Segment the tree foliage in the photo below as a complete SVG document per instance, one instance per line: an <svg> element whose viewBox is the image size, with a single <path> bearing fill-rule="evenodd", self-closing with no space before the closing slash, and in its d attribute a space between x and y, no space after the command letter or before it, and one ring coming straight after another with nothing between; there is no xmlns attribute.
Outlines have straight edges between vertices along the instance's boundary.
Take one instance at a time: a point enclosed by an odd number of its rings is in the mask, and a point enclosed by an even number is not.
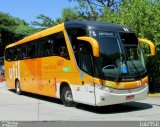
<svg viewBox="0 0 160 127"><path fill-rule="evenodd" d="M32 25L35 26L42 28L45 28L53 26L55 24L54 19L53 21L50 17L43 15L45 14L39 14L37 17L38 20L40 20L40 22L36 21L34 21L33 20Z"/></svg>
<svg viewBox="0 0 160 127"><path fill-rule="evenodd" d="M139 37L145 37L155 41L157 41L157 37L156 37L160 31L160 1L146 0L124 0L121 4L119 9L117 11L113 12L109 11L109 9L107 8L105 8L105 13L98 19L101 21L109 22L113 23L117 23L123 25L129 26L130 27L136 32Z"/></svg>
<svg viewBox="0 0 160 127"><path fill-rule="evenodd" d="M101 15L98 20L101 21L106 22L115 23L128 26L132 28L136 33L139 36L137 37L145 38L149 39L155 42L156 45L159 45L160 41L160 1L158 0L124 0L120 5L119 9L114 12L112 12L107 8L104 9L104 14ZM157 47L157 50L159 50L159 47Z"/></svg>
<svg viewBox="0 0 160 127"><path fill-rule="evenodd" d="M71 1L75 1L79 3L79 12L85 19L93 21L93 20L97 20L100 15L104 13L104 9L102 9L106 7L108 8L112 11L118 10L117 9L122 0L68 0Z"/></svg>
<svg viewBox="0 0 160 127"><path fill-rule="evenodd" d="M67 21L71 21L78 20L79 19L80 21L80 16L76 10L76 8L74 9L68 8L64 8L62 11L62 15L61 20L62 18L63 22Z"/></svg>
<svg viewBox="0 0 160 127"><path fill-rule="evenodd" d="M83 20L83 18L79 13L76 7L75 8L71 9L73 8L64 8L61 13L61 17L58 18L54 20L53 19L48 17L49 16L46 16L43 14L38 15L37 18L38 20L42 20L40 22L36 21L32 21L32 25L37 27L41 29L47 28L61 23L64 22L68 21Z"/></svg>
<svg viewBox="0 0 160 127"><path fill-rule="evenodd" d="M57 18L55 22L55 25L68 21L82 20L83 17L80 15L76 7L75 8L71 9L73 8L64 8L61 13L61 17Z"/></svg>
<svg viewBox="0 0 160 127"><path fill-rule="evenodd" d="M16 24L15 19L14 19L10 16L8 15L10 14L7 14L0 12L0 31L5 30L6 31L10 31L11 32L15 30L15 26Z"/></svg>
<svg viewBox="0 0 160 127"><path fill-rule="evenodd" d="M18 40L33 33L34 31L35 33L35 29L31 27L29 27L27 23L23 20L18 19L13 17L8 14L1 12L0 13L0 56L4 55L3 54L3 53L5 46Z"/></svg>

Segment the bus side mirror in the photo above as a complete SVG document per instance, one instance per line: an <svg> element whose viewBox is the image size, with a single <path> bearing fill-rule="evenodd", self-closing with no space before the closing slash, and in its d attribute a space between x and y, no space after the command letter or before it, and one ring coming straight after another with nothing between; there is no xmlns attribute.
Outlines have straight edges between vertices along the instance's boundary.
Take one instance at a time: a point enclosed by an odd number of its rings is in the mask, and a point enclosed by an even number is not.
<svg viewBox="0 0 160 127"><path fill-rule="evenodd" d="M99 49L99 47L98 43L94 38L88 37L82 36L84 37L77 37L78 40L82 40L87 42L91 44L93 52L93 56L98 57L100 56Z"/></svg>
<svg viewBox="0 0 160 127"><path fill-rule="evenodd" d="M139 42L142 43L148 44L150 48L151 55L154 56L155 56L155 45L150 41L146 39L138 39Z"/></svg>

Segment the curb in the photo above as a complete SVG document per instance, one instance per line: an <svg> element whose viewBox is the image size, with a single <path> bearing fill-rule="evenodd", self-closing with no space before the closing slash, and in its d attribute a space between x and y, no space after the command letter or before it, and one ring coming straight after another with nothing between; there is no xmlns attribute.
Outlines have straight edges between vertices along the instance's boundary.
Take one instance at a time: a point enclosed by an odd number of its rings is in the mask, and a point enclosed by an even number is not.
<svg viewBox="0 0 160 127"><path fill-rule="evenodd" d="M148 97L160 97L160 93L156 93L154 94L148 94Z"/></svg>

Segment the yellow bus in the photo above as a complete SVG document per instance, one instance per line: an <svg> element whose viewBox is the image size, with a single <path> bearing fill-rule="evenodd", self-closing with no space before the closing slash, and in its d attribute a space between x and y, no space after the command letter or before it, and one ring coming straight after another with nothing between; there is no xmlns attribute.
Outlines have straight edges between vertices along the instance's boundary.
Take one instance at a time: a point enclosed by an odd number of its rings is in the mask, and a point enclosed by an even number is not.
<svg viewBox="0 0 160 127"><path fill-rule="evenodd" d="M130 28L113 24L94 22L86 22L75 21L73 22L66 22L56 26L47 29L27 37L19 41L5 47L5 71L6 85L12 89L15 89L17 94L21 94L22 91L53 97L61 99L65 106L73 106L78 103L82 103L95 106L101 106L122 103L143 99L147 96L148 88L148 77L142 50L138 41L145 42L147 41L143 39L138 40L134 32ZM147 43L151 46L151 52L154 56L154 47L151 42Z"/></svg>

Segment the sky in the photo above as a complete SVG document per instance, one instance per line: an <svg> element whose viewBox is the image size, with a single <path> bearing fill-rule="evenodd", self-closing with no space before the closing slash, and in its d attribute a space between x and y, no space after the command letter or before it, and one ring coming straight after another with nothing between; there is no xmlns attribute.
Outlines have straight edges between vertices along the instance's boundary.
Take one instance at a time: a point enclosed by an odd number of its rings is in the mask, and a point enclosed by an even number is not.
<svg viewBox="0 0 160 127"><path fill-rule="evenodd" d="M35 18L40 14L43 14L47 16L52 18L54 20L59 17L61 16L62 9L68 7L73 8L77 5L79 5L75 2L70 2L67 0L1 0L0 3L0 11L3 12L8 13L12 16L18 18L19 18L26 21L27 23L31 23L31 21L39 21Z"/></svg>

